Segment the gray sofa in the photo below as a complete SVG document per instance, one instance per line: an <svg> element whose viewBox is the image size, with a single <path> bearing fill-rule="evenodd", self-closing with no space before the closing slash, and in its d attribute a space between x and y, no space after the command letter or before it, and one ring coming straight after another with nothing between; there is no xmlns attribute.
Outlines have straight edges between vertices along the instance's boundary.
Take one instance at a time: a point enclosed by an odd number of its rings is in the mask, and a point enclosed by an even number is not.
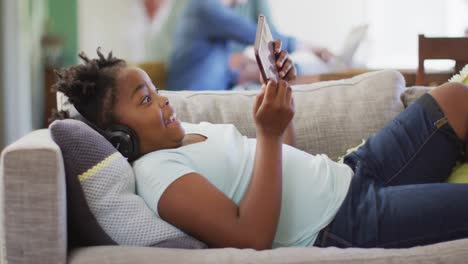
<svg viewBox="0 0 468 264"><path fill-rule="evenodd" d="M32 132L3 150L1 158L0 196L1 236L1 263L15 264L20 263L172 263L435 263L465 263L468 258L468 239L406 249L391 250L387 249L288 248L260 251L245 249L176 249L124 246L105 246L80 248L67 252L66 201L64 166L60 149L52 140L47 129ZM311 153L325 153L335 161L350 148L356 146L404 109L401 94L405 103L412 101L416 95L406 91L403 77L397 71L382 71L360 75L350 79L295 86L296 115L294 119L297 135L297 144L299 148ZM165 92L175 107L180 119L190 122L234 123L241 132L251 137L255 136L251 110L255 91L232 91L228 92Z"/></svg>

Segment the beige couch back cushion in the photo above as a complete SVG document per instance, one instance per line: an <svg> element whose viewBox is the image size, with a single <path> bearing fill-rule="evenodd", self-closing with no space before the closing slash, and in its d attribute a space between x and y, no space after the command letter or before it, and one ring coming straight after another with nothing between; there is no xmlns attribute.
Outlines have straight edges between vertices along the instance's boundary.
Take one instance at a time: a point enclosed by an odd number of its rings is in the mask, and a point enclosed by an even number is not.
<svg viewBox="0 0 468 264"><path fill-rule="evenodd" d="M361 75L348 79L293 86L296 109L294 120L297 136L297 147L312 154L324 153L334 160L345 153L346 149L356 145L383 126L397 115L404 108L398 96L403 92L405 85L402 75L396 71L379 71ZM161 94L167 96L176 110L178 118L185 122L197 123L203 121L214 123L233 123L241 133L250 137L255 137L255 127L252 115L253 104L257 91L184 91L178 92L162 91Z"/></svg>

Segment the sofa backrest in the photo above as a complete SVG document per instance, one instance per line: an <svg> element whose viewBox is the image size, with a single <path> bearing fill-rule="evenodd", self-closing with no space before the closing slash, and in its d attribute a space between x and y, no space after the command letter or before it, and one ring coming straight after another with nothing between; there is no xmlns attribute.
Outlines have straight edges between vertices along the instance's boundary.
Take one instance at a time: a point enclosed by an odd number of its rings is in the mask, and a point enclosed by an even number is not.
<svg viewBox="0 0 468 264"><path fill-rule="evenodd" d="M397 71L388 70L367 73L348 79L293 86L293 91L296 109L294 120L295 129L297 134L297 147L312 154L324 153L334 160L345 153L346 149L355 146L370 135L375 132L396 116L403 108L399 95L404 91L405 83L403 76ZM255 127L252 115L253 102L258 91L181 91L177 92L161 91L161 94L167 96L177 112L178 119L188 122L197 123L203 121L214 123L232 123L245 135L255 138Z"/></svg>
<svg viewBox="0 0 468 264"><path fill-rule="evenodd" d="M348 148L354 147L395 117L404 108L399 96L405 90L405 81L400 72L392 70L385 70L366 73L349 79L322 82L292 86L296 108L294 122L297 135L297 147L311 154L324 153L334 160L343 155ZM174 107L179 119L186 122L196 123L204 121L214 123L232 123L245 135L249 137L255 137L255 127L252 115L253 102L258 91L161 91L161 94L167 96ZM63 94L57 93L57 100L58 110L68 110L74 116L77 112L73 106L67 102L67 98Z"/></svg>

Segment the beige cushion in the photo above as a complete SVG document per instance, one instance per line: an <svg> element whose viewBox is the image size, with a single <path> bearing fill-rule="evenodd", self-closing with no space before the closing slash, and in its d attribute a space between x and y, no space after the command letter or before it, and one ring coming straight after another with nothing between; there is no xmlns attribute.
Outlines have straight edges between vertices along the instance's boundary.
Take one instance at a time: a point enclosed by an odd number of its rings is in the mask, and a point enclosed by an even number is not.
<svg viewBox="0 0 468 264"><path fill-rule="evenodd" d="M359 264L363 263L370 264L399 263L403 264L436 263L465 263L468 256L468 239L464 239L425 246L415 247L408 249L360 249L356 248L340 249L334 247L326 248L281 248L272 250L258 251L250 249L236 249L232 248L220 249L188 250L133 247L119 247L111 246L84 248L74 251L68 258L70 264L107 263L119 264L136 263L142 264L165 263L203 263L207 264L230 263L256 263L260 264L267 263L302 263L317 264L321 263L334 264L344 263L349 264Z"/></svg>
<svg viewBox="0 0 468 264"><path fill-rule="evenodd" d="M293 86L296 109L296 114L294 119L297 136L297 147L310 153L324 153L336 160L347 149L357 144L382 127L402 110L403 106L399 98L404 89L405 83L402 75L396 71L380 71L360 75L350 79ZM257 91L186 91L178 92L162 91L161 93L169 98L171 103L175 108L179 118L184 121L196 123L203 121L214 123L233 123L244 134L250 137L255 137L255 128L252 116L252 107Z"/></svg>

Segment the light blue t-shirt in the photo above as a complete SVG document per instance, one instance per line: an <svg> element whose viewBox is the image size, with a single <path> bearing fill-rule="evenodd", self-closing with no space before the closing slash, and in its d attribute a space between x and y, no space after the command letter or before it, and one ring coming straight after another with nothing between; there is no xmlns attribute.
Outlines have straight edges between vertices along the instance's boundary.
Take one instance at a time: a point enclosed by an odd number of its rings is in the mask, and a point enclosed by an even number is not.
<svg viewBox="0 0 468 264"><path fill-rule="evenodd" d="M199 124L182 123L187 134L193 133L203 135L207 137L206 141L188 145L179 148L156 151L145 155L134 162L133 166L136 176L137 192L154 212L159 215L157 210L160 197L169 185L183 175L193 172L198 173L204 177L238 205L246 192L253 170L256 145L256 140L242 135L232 124L212 124L203 122ZM312 246L319 231L332 221L346 195L353 172L348 166L331 161L326 155L312 155L287 145L283 145L283 188L281 210L278 226L274 240L273 247L296 246Z"/></svg>

